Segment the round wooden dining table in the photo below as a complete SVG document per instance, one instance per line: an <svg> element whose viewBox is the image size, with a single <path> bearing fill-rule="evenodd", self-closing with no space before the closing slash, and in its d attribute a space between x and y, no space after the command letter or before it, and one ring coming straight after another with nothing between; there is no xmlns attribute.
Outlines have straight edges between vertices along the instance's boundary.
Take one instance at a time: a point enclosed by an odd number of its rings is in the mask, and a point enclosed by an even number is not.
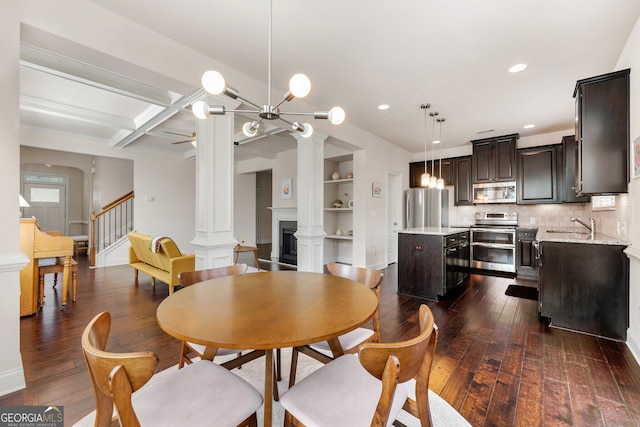
<svg viewBox="0 0 640 427"><path fill-rule="evenodd" d="M207 346L204 358L212 360L218 348L265 350L265 375L264 426L271 426L274 372L273 349L301 346L324 340L328 340L335 358L343 354L338 337L365 324L373 316L378 304L375 294L363 284L346 278L321 273L290 271L270 271L227 276L206 281L184 288L166 298L157 308L157 320L160 327L169 334L179 339Z"/></svg>

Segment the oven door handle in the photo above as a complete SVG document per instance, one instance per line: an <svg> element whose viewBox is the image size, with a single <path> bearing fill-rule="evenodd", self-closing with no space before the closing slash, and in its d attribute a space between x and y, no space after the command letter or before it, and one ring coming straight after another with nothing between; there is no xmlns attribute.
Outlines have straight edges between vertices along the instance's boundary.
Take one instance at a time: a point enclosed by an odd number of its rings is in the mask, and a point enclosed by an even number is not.
<svg viewBox="0 0 640 427"><path fill-rule="evenodd" d="M477 246L493 248L506 249L515 249L515 245L511 244L505 244L489 243L473 242L472 241L471 246Z"/></svg>
<svg viewBox="0 0 640 427"><path fill-rule="evenodd" d="M472 233L476 231L485 232L496 233L505 234L509 234L514 233L515 235L515 229L511 229L491 228L477 228L475 227L471 229Z"/></svg>

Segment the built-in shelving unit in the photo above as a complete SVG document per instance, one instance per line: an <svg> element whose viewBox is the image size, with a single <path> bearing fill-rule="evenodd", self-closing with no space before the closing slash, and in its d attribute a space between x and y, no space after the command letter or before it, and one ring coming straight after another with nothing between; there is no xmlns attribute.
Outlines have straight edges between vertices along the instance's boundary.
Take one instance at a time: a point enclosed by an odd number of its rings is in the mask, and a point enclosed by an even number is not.
<svg viewBox="0 0 640 427"><path fill-rule="evenodd" d="M324 229L326 236L324 259L325 263L332 262L352 263L353 255L352 237L353 223L353 203L354 195L353 188L354 178L346 176L353 176L353 163L352 156L342 156L335 159L326 159L324 174ZM332 204L339 199L342 203L342 207L336 207ZM339 178L333 180L335 171L339 174ZM351 200L351 208L349 205Z"/></svg>

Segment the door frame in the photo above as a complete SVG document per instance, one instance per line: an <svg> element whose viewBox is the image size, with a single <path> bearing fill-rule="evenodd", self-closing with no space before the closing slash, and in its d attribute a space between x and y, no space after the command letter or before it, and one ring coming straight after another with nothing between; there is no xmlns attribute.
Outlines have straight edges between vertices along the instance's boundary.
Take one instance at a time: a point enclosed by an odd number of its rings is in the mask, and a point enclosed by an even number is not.
<svg viewBox="0 0 640 427"><path fill-rule="evenodd" d="M402 185L402 173L394 171L387 171L387 186L388 192L386 212L387 219L386 224L385 253L386 265L397 262L398 258L397 233L402 227L402 202L403 198ZM395 240L396 244L390 248L389 240L391 232L396 235Z"/></svg>

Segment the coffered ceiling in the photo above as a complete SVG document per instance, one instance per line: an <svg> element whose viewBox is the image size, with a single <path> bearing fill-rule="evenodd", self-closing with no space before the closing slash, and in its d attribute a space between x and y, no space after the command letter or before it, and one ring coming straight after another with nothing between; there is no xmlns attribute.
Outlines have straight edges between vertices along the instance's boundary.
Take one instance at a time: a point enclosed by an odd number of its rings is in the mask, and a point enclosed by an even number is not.
<svg viewBox="0 0 640 427"><path fill-rule="evenodd" d="M443 132L445 149L464 145L473 139L515 133L527 136L562 131L573 128L573 91L576 80L613 71L627 39L640 14L640 3L636 0L453 0L361 1L327 0L320 2L288 0L273 0L273 86L282 93L290 76L298 72L306 73L312 81L312 92L304 102L322 111L339 104L347 112L347 123L415 153L423 151L425 135L432 131L430 121L426 129L420 104L427 102L446 119ZM172 144L189 139L197 128L189 105L204 94L199 86L166 78L160 70L152 71L105 55L98 65L30 43L26 36L21 53L21 125L55 133L70 133L124 148L134 146L188 156L194 150L190 143ZM118 29L134 36L141 26L214 61L266 85L267 69L268 0L135 0L88 0L106 15L119 14L131 24ZM242 118L236 119L237 160L258 157L274 158L275 153L295 148L295 142L288 131L272 126L254 140L241 135ZM526 70L513 75L506 70L516 63L528 63ZM382 102L391 105L385 112L376 108ZM228 83L234 85L232 73Z"/></svg>

